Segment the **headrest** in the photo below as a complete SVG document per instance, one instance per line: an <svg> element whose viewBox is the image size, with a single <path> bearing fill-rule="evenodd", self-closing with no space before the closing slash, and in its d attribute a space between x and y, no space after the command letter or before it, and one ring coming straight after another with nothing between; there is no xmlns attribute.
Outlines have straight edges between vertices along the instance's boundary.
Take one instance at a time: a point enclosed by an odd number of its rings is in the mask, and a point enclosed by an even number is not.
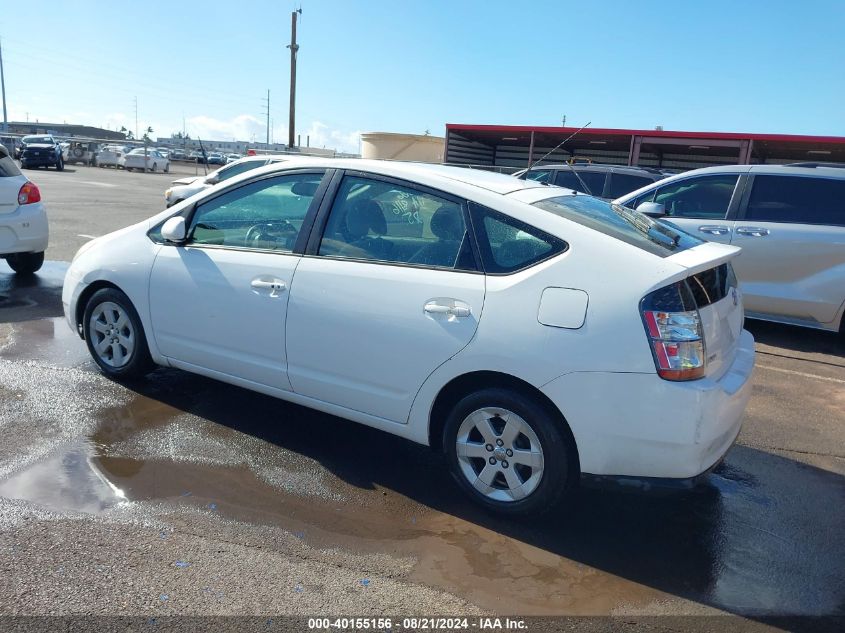
<svg viewBox="0 0 845 633"><path fill-rule="evenodd" d="M443 240L457 241L462 239L464 234L464 228L461 210L457 206L451 205L446 206L442 206L433 214L430 227L433 234Z"/></svg>
<svg viewBox="0 0 845 633"><path fill-rule="evenodd" d="M355 203L347 213L345 222L349 235L350 239L359 239L365 237L371 229L375 235L385 235L387 232L387 226L385 218L379 205L375 202L371 200Z"/></svg>

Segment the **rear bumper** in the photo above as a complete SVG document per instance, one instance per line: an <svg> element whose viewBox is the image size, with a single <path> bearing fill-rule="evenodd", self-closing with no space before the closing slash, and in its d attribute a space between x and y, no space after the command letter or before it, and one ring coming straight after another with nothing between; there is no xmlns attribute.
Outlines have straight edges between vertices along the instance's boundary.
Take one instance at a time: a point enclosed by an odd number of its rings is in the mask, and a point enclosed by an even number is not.
<svg viewBox="0 0 845 633"><path fill-rule="evenodd" d="M16 253L44 252L48 245L49 231L46 210L43 203L39 202L18 207L13 213L5 214L0 214L0 256Z"/></svg>
<svg viewBox="0 0 845 633"><path fill-rule="evenodd" d="M642 488L643 478L685 480L698 477L716 466L734 443L741 428L743 414L751 394L751 379L754 363L754 339L748 331L742 331L736 356L731 365L718 380L707 378L686 382L672 382L661 379L656 374L576 373L563 376L544 386L543 391L560 408L570 425L577 445L582 473L624 483L626 479ZM695 481L675 483L688 488Z"/></svg>

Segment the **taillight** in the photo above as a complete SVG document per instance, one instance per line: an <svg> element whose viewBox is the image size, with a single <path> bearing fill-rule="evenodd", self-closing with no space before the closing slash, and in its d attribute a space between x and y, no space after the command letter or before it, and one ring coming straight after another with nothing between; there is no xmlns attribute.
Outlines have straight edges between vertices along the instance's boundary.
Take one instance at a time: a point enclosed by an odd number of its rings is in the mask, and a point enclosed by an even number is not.
<svg viewBox="0 0 845 633"><path fill-rule="evenodd" d="M18 196L18 205L25 205L41 201L41 196L39 188L33 182L26 182L19 191Z"/></svg>
<svg viewBox="0 0 845 633"><path fill-rule="evenodd" d="M695 300L686 282L679 282L651 293L644 298L641 305L642 316L651 347L658 375L666 380L681 381L698 379L705 375L706 363L705 344L702 325Z"/></svg>

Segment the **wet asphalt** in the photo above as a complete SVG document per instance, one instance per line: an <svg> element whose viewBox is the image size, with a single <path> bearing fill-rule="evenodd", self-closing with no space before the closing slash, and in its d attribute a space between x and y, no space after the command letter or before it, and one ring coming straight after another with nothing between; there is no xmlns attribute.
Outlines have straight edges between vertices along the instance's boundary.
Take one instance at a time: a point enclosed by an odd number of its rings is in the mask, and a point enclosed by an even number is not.
<svg viewBox="0 0 845 633"><path fill-rule="evenodd" d="M759 343L754 392L739 441L704 485L691 493L656 496L616 490L582 489L561 509L536 521L502 520L478 511L455 489L438 456L426 448L350 422L184 372L160 368L145 380L118 385L98 373L86 350L61 317L60 287L67 264L52 260L34 277L20 280L0 261L0 590L0 613L241 614L409 613L608 614L625 616L729 613L754 620L773 615L845 616L845 344L838 336L757 322L747 324ZM83 234L88 227L72 223L79 205L51 206L51 217ZM79 176L69 191L86 191ZM90 181L97 171L79 168Z"/></svg>

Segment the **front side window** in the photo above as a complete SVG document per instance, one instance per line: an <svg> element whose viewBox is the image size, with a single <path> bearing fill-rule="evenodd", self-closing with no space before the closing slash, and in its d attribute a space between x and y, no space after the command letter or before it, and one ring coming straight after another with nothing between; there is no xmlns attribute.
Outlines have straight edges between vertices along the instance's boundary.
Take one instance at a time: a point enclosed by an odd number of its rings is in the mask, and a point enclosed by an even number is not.
<svg viewBox="0 0 845 633"><path fill-rule="evenodd" d="M320 173L283 175L258 181L225 193L197 207L190 224L188 243L192 245L208 245L288 252L292 251L322 177Z"/></svg>
<svg viewBox="0 0 845 633"><path fill-rule="evenodd" d="M477 204L469 203L477 235L485 272L495 274L511 273L543 261L567 249L566 243L536 228Z"/></svg>
<svg viewBox="0 0 845 633"><path fill-rule="evenodd" d="M558 171L554 184L568 189L595 196L602 197L606 174L601 172L576 170L572 169Z"/></svg>
<svg viewBox="0 0 845 633"><path fill-rule="evenodd" d="M724 219L727 215L730 203L738 178L737 174L720 174L684 179L667 185L658 189L655 194L653 201L664 205L666 215L670 217L684 217L706 219ZM649 200L645 198L639 202Z"/></svg>
<svg viewBox="0 0 845 633"><path fill-rule="evenodd" d="M476 269L461 204L453 201L409 187L379 180L348 176L343 181L333 204L319 248L319 255L420 265L442 268L469 270Z"/></svg>
<svg viewBox="0 0 845 633"><path fill-rule="evenodd" d="M783 222L807 224L845 225L845 180L795 176L755 175L745 217L746 220L765 222Z"/></svg>

